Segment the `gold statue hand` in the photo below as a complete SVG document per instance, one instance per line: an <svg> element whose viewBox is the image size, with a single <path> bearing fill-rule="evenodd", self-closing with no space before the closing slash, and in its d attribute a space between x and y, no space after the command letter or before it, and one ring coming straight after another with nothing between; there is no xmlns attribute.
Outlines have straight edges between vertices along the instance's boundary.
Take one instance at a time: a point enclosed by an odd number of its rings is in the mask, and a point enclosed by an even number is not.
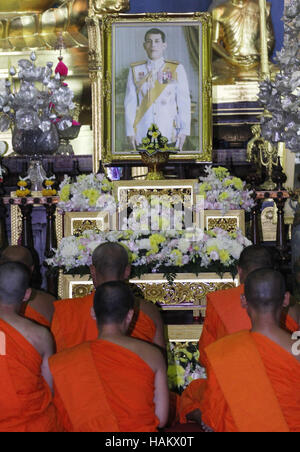
<svg viewBox="0 0 300 452"><path fill-rule="evenodd" d="M255 67L258 64L259 60L259 56L257 55L237 55L231 54L231 55L227 53L223 46L222 46L217 43L213 43L213 49L229 63L234 66L249 68Z"/></svg>

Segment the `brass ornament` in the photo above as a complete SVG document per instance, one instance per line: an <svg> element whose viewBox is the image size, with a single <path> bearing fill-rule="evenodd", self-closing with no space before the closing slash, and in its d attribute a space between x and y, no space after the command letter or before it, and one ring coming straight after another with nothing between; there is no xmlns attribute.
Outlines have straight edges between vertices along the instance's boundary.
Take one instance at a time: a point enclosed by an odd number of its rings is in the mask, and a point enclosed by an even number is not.
<svg viewBox="0 0 300 452"><path fill-rule="evenodd" d="M90 294L94 289L93 283L92 283L88 285L86 284L81 284L83 285L77 284L72 286L72 298L79 298L84 297Z"/></svg>
<svg viewBox="0 0 300 452"><path fill-rule="evenodd" d="M236 218L225 218L219 217L221 218L208 218L207 222L208 224L208 230L210 230L216 228L220 228L228 232L235 232L238 228L238 219Z"/></svg>
<svg viewBox="0 0 300 452"><path fill-rule="evenodd" d="M123 11L127 11L130 7L130 0L91 0L94 6L93 7L95 12L100 13L115 13Z"/></svg>

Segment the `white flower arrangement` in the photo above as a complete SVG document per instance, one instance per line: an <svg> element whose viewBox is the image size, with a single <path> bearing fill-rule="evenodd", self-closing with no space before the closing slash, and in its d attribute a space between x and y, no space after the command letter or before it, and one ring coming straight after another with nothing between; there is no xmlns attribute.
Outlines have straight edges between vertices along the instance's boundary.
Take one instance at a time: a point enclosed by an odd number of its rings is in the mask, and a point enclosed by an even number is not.
<svg viewBox="0 0 300 452"><path fill-rule="evenodd" d="M88 175L82 175L78 176L76 182L72 183L71 178L65 175L63 182L60 185L60 190L58 194L60 198L60 202L58 204L58 208L65 212L76 211L107 211L113 214L116 210L116 203L115 199L112 195L113 184L102 174L90 174Z"/></svg>
<svg viewBox="0 0 300 452"><path fill-rule="evenodd" d="M92 253L99 244L107 242L117 242L123 245L129 252L134 276L149 273L163 272L167 274L186 271L196 273L207 270L219 272L230 271L234 272L236 262L243 248L252 243L244 237L241 231L231 233L217 228L211 231L205 232L199 229L194 229L182 231L139 232L127 231L114 231L97 233L91 230L84 232L81 236L75 237L74 236L63 238L53 257L47 260L48 265L62 268L66 271L78 272L84 267L91 265Z"/></svg>
<svg viewBox="0 0 300 452"><path fill-rule="evenodd" d="M211 210L221 210L223 214L227 213L229 210L244 209L245 211L249 211L254 207L255 203L252 197L252 191L246 189L246 183L239 178L231 176L229 172L226 168L222 167L213 168L209 166L205 166L206 176L199 179L200 181L197 194L204 197L204 209Z"/></svg>

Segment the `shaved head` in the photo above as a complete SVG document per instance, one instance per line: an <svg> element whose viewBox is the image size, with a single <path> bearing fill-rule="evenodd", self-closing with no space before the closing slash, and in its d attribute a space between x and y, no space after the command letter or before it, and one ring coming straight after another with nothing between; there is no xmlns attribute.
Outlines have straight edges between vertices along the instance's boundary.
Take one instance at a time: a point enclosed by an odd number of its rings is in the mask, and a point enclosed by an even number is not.
<svg viewBox="0 0 300 452"><path fill-rule="evenodd" d="M250 273L246 279L245 284L245 295L248 305L252 307L256 311L260 313L276 313L282 309L286 291L286 287L284 278L280 272L269 269L259 269Z"/></svg>
<svg viewBox="0 0 300 452"><path fill-rule="evenodd" d="M104 279L109 280L120 280L124 279L125 270L129 263L128 254L125 248L121 245L117 243L105 243L98 246L94 251L92 258L92 262L95 268L97 273Z"/></svg>
<svg viewBox="0 0 300 452"><path fill-rule="evenodd" d="M7 262L0 265L0 303L7 305L14 305L22 303L26 292L29 286L30 276L30 272L27 266L21 263L17 262Z"/></svg>
<svg viewBox="0 0 300 452"><path fill-rule="evenodd" d="M94 309L97 320L98 326L109 324L119 324L124 321L129 311L134 308L134 298L128 285L121 281L112 281L103 284L98 287L95 293L94 300Z"/></svg>
<svg viewBox="0 0 300 452"><path fill-rule="evenodd" d="M245 248L242 252L239 259L238 265L243 272L245 278L250 272L258 269L265 268L273 268L274 265L271 253L269 252L267 248L262 246L256 245L252 245Z"/></svg>
<svg viewBox="0 0 300 452"><path fill-rule="evenodd" d="M13 246L9 246L2 251L1 256L4 260L11 262L19 262L23 264L29 268L33 267L34 264L32 255L30 251L26 248L22 246L14 245Z"/></svg>

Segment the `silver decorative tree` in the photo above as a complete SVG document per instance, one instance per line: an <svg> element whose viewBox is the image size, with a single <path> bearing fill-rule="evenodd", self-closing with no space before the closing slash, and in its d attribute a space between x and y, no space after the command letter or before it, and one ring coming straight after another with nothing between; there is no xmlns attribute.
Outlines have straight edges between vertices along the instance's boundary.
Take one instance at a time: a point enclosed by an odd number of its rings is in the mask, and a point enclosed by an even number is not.
<svg viewBox="0 0 300 452"><path fill-rule="evenodd" d="M300 0L292 0L285 7L284 15L283 19L285 32L283 49L277 53L276 58L280 69L274 81L267 79L260 84L259 101L264 106L268 113L261 118L261 122L262 136L268 141L276 145L280 142L284 142L287 148L293 152L300 152L300 49L299 45L300 23Z"/></svg>

